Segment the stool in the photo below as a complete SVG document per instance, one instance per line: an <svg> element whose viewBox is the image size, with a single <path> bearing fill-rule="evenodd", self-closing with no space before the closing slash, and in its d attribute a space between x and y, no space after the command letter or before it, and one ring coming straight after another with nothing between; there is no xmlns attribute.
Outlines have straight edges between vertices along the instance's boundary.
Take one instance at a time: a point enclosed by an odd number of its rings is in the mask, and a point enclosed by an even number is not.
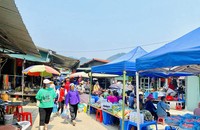
<svg viewBox="0 0 200 130"><path fill-rule="evenodd" d="M6 106L6 113L9 113L7 114L12 113L13 113L14 107L15 106Z"/></svg>
<svg viewBox="0 0 200 130"><path fill-rule="evenodd" d="M21 106L17 106L16 109L17 110L13 113L16 118L17 116L17 120L20 121L20 117L19 117L21 112L22 114L23 112L23 107Z"/></svg>
<svg viewBox="0 0 200 130"><path fill-rule="evenodd" d="M153 125L155 125L156 129L157 130L158 130L157 123L156 121L145 121L144 123L140 123L140 128L137 128L137 123L130 121L128 121L127 130L131 130L131 129L134 125L134 129L135 128L138 130L146 130L148 126Z"/></svg>
<svg viewBox="0 0 200 130"><path fill-rule="evenodd" d="M99 120L101 123L103 121L102 110L98 110L97 108L96 113L96 120Z"/></svg>
<svg viewBox="0 0 200 130"><path fill-rule="evenodd" d="M157 123L160 124L165 125L165 121L164 117L158 117Z"/></svg>
<svg viewBox="0 0 200 130"><path fill-rule="evenodd" d="M176 105L176 110L182 110L182 106L180 105Z"/></svg>
<svg viewBox="0 0 200 130"><path fill-rule="evenodd" d="M32 114L29 112L22 112L24 113L19 113L19 117L18 120L20 120L22 116L22 122L23 121L30 121L32 127Z"/></svg>

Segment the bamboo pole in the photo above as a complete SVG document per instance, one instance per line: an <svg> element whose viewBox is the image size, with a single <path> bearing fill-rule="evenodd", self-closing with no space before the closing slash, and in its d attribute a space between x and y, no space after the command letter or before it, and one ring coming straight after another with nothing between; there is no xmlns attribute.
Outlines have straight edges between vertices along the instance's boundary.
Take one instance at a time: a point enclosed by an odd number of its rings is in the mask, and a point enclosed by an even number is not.
<svg viewBox="0 0 200 130"><path fill-rule="evenodd" d="M122 130L124 130L124 120L125 106L125 88L126 82L125 84L126 78L126 71L123 71L123 95L122 108Z"/></svg>
<svg viewBox="0 0 200 130"><path fill-rule="evenodd" d="M88 110L88 114L90 114L90 109L91 99L92 85L92 73L91 72L87 73L89 74L90 82L90 87L89 100L88 102L89 106Z"/></svg>

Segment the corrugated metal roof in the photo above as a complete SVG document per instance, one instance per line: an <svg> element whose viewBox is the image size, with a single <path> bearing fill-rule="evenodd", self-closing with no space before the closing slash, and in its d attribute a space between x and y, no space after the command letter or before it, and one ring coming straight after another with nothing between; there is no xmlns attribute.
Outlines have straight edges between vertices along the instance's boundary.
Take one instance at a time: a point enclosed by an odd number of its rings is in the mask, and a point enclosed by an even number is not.
<svg viewBox="0 0 200 130"><path fill-rule="evenodd" d="M93 58L93 59L81 65L82 66L84 66L96 61L104 63L108 63L110 61L101 59L95 58Z"/></svg>
<svg viewBox="0 0 200 130"><path fill-rule="evenodd" d="M30 36L23 22L19 12L15 4L14 0L0 0L0 47L6 49L16 52L17 52L39 56L39 53Z"/></svg>
<svg viewBox="0 0 200 130"><path fill-rule="evenodd" d="M58 54L52 54L53 58L53 62L56 66L57 64L57 67L68 68L72 69L73 68L77 68L80 62L79 60L68 57L63 56Z"/></svg>

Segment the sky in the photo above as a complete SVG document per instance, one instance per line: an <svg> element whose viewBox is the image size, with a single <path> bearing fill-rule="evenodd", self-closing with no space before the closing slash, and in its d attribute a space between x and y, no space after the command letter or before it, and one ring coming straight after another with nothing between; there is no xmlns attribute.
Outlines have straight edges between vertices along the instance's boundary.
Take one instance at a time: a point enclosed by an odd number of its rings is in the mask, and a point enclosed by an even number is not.
<svg viewBox="0 0 200 130"><path fill-rule="evenodd" d="M200 1L198 0L124 0L56 0L58 1L50 0L15 0L17 6L26 27L35 45L41 47L53 50L60 54L70 57L79 58L81 57L105 59L115 54L123 52L127 53L137 46L141 46L148 52L152 51L165 44L176 39L185 34L199 27L200 27L200 7L199 9Z"/></svg>

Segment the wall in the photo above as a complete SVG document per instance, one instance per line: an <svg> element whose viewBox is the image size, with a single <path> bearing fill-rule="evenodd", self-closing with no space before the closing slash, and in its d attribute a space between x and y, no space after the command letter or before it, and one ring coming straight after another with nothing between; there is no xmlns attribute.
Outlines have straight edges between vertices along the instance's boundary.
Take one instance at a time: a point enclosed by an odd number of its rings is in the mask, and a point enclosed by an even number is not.
<svg viewBox="0 0 200 130"><path fill-rule="evenodd" d="M199 77L197 76L188 76L186 79L186 83L187 87L186 92L186 109L190 111L193 111L197 106L198 102L200 102L200 90Z"/></svg>

